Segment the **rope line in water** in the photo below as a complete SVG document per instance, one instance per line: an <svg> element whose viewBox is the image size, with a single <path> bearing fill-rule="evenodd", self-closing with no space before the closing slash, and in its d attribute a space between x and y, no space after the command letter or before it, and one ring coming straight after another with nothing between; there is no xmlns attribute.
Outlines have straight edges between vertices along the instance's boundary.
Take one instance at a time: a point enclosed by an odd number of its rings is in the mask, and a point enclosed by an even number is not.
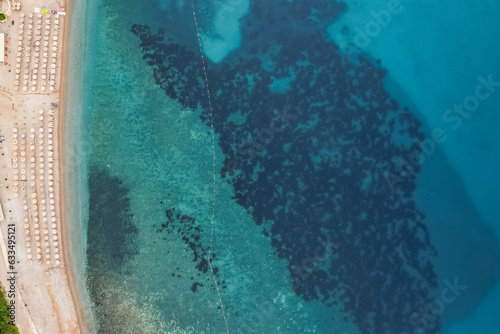
<svg viewBox="0 0 500 334"><path fill-rule="evenodd" d="M194 3L194 0L191 0L192 9L194 21L196 29L199 47L200 49L202 65L204 73L204 78L207 95L208 99L210 122L212 141L213 167L213 182L212 205L211 234L210 238L210 242L207 260L214 280L215 286L217 291L226 328L227 333L229 334L229 328L224 306L223 304L219 287L211 262L211 256L212 246L214 231L215 209L216 181L216 166L215 143L215 138L213 118L213 110L211 100L211 96L208 81L208 77L206 67L204 54L202 45L200 35Z"/></svg>

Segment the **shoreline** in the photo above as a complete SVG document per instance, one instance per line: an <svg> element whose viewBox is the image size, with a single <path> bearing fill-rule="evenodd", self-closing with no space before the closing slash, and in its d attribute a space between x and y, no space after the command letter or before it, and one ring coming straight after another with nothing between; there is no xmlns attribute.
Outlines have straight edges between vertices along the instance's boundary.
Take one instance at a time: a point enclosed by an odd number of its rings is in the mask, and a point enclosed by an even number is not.
<svg viewBox="0 0 500 334"><path fill-rule="evenodd" d="M66 0L66 8L68 14L64 23L63 38L64 43L61 60L62 62L60 84L61 89L59 99L61 110L58 116L59 120L58 139L58 148L60 160L59 169L59 182L61 221L61 233L63 237L61 242L63 251L63 260L65 264L65 272L67 279L69 288L76 313L78 326L81 333L89 333L87 324L83 319L83 309L82 300L75 286L75 278L71 269L71 252L69 249L69 239L66 216L66 210L67 206L64 186L67 181L64 176L63 167L65 160L63 141L65 137L65 127L67 103L66 105L68 90L67 86L68 82L67 77L69 61L69 48L70 24L73 14L71 11L72 0Z"/></svg>

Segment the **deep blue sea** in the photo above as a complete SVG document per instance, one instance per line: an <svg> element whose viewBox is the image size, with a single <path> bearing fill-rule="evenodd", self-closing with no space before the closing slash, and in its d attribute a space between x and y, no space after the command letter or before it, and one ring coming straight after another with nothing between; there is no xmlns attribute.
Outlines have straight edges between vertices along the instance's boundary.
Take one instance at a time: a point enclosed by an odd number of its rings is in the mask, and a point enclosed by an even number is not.
<svg viewBox="0 0 500 334"><path fill-rule="evenodd" d="M500 1L485 0L478 4L463 0L422 1L250 0L195 0L113 1L91 0L75 3L72 9L69 73L72 79L67 98L65 186L68 194L68 219L75 274L90 331L105 334L148 333L260 333L459 334L500 332L500 210L499 201L500 135L500 20Z"/></svg>

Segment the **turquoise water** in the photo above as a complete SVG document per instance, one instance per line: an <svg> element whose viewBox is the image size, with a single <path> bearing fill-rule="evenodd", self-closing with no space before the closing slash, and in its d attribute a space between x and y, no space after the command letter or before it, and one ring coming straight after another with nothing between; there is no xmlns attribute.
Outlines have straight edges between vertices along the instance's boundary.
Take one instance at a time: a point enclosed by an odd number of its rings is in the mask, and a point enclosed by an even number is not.
<svg viewBox="0 0 500 334"><path fill-rule="evenodd" d="M110 333L494 333L500 326L492 316L497 305L500 252L495 170L500 164L494 128L500 121L494 110L500 100L500 92L493 92L455 129L442 117L446 110L475 92L479 76L500 81L499 50L492 49L499 27L494 15L499 6L492 0L475 9L463 2L446 2L430 5L403 1L379 30L369 31L370 41L362 46L352 33L377 21L370 11L388 10L386 1L359 1L355 3L280 1L273 3L241 1L196 2L197 32L190 1L110 2L93 1L76 4L74 12L91 14L85 24L73 18L70 75L76 78L69 90L65 164L74 268L78 286L91 332ZM438 127L447 138L441 143L429 142ZM422 141L429 154L412 155ZM404 171L402 160L420 161ZM212 94L208 105L205 74ZM206 58L203 65L198 38ZM489 44L488 54L480 51Z"/></svg>

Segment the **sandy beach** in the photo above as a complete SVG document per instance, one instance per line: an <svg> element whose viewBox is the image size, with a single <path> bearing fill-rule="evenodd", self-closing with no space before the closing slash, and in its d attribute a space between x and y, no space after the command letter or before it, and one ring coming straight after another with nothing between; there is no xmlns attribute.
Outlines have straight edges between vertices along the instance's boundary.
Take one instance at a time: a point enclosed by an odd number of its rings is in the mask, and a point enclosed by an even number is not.
<svg viewBox="0 0 500 334"><path fill-rule="evenodd" d="M0 249L3 259L0 266L0 279L7 292L12 289L16 297L7 299L15 303L15 322L21 333L85 333L72 280L71 268L65 234L62 177L63 160L62 149L64 110L63 97L65 50L68 22L68 16L51 12L58 9L54 2L26 0L22 2L20 11L14 10L0 26L0 33L5 33L6 60L0 64L0 135L6 138L0 145L0 200L2 211L0 215ZM68 11L68 2L63 2L58 5ZM8 243L15 238L15 245Z"/></svg>

